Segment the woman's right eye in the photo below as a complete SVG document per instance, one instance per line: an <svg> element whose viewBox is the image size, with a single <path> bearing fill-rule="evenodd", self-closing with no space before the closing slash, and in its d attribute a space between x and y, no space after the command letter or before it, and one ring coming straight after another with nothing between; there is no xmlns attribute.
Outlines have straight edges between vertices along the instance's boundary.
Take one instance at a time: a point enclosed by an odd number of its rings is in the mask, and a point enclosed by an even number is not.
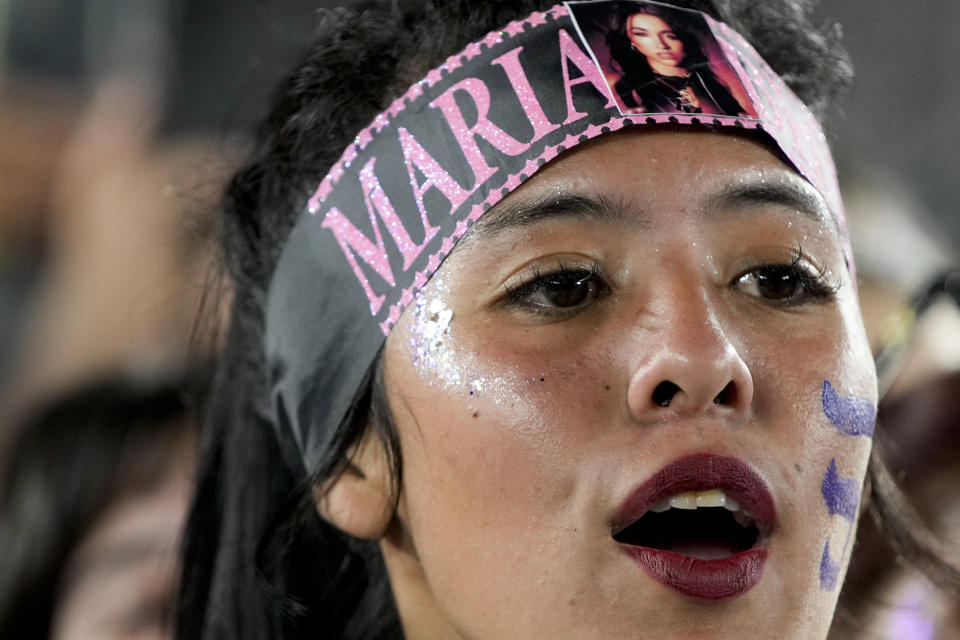
<svg viewBox="0 0 960 640"><path fill-rule="evenodd" d="M598 268L562 268L548 273L535 272L531 278L516 285L506 285L507 293L507 301L509 305L528 309L540 315L552 315L559 316L574 313L585 307L608 292L610 288L601 277Z"/></svg>

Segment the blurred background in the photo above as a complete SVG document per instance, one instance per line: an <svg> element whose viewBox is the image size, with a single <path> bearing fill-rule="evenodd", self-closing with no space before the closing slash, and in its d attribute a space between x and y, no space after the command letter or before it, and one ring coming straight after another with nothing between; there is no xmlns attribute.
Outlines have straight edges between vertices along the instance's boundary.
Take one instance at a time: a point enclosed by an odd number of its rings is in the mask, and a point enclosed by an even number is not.
<svg viewBox="0 0 960 640"><path fill-rule="evenodd" d="M245 134L266 108L271 89L304 49L317 9L342 4L328 0L280 0L237 3L226 0L0 0L0 396L7 407L30 396L33 390L63 384L94 369L154 367L182 357L197 329L189 325L210 266L215 220L210 211L223 179L242 152ZM818 8L817 21L825 25L840 22L857 70L857 81L841 113L828 125L850 207L863 274L892 284L898 297L914 293L938 270L955 263L960 241L960 158L956 152L960 128L951 116L960 99L960 54L953 31L960 22L960 4L952 0L827 0ZM883 291L864 302L882 316L893 302Z"/></svg>
<svg viewBox="0 0 960 640"><path fill-rule="evenodd" d="M318 3L301 0L243 3L217 0L0 0L0 389L9 409L94 372L118 367L135 370L162 368L183 360L191 350L208 348L206 327L195 327L196 311L207 289L213 263L215 220L211 210L226 176L243 152L246 134L266 109L271 89L305 48Z"/></svg>
<svg viewBox="0 0 960 640"><path fill-rule="evenodd" d="M94 369L154 367L183 357L198 331L190 324L210 270L215 218L210 212L224 177L242 152L245 134L266 107L271 89L304 49L317 8L339 4L328 0L281 0L240 3L218 0L0 0L0 391L0 397L15 403L38 390L65 383ZM829 0L818 9L817 20L824 25L840 22L857 70L857 81L843 111L828 125L851 211L863 275L890 282L899 296L914 293L935 272L954 263L960 243L958 130L950 109L960 101L960 53L953 31L960 22L960 4L951 0ZM879 292L864 303L882 316L893 302Z"/></svg>
<svg viewBox="0 0 960 640"><path fill-rule="evenodd" d="M170 392L170 378L195 384L215 350L226 298L217 268L215 203L224 181L247 147L247 133L267 107L272 88L305 50L318 8L355 3L324 0L0 0L0 452L24 414L49 415L35 409L77 400L77 390L136 388L124 398L152 397L144 388ZM844 189L861 278L861 295L871 342L880 360L897 478L925 502L927 523L957 541L960 528L956 474L932 474L934 469L953 469L959 452L957 406L960 363L960 277L953 272L960 264L960 128L951 110L960 100L960 52L955 33L960 21L960 3L955 0L824 0L815 15L824 26L840 22L858 77L847 102L827 126ZM960 630L960 612L943 604L915 577L890 568L879 578L875 562L862 561L852 572L849 621L865 611L892 611L868 637L934 638L938 622L953 616ZM89 414L128 424L140 418L105 410ZM179 423L198 420L187 401L184 415L158 421ZM896 624L907 625L912 635L882 635ZM916 389L933 389L942 395L920 396ZM917 414L918 406L939 410ZM192 442L190 435L170 442Z"/></svg>

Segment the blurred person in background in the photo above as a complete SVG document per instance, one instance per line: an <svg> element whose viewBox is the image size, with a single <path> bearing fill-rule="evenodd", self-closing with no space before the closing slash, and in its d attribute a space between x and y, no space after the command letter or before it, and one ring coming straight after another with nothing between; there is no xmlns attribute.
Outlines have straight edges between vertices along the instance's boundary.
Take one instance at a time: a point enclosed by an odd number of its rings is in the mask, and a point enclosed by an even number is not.
<svg viewBox="0 0 960 640"><path fill-rule="evenodd" d="M198 312L216 281L212 241L216 225L210 211L243 141L249 112L262 102L284 61L299 53L302 44L291 36L309 29L297 16L314 9L318 2L295 0L240 6L220 0L194 2L94 0L82 3L10 1L0 20L0 167L0 362L0 425L37 398L114 368L141 373L177 365L214 350L218 311Z"/></svg>
<svg viewBox="0 0 960 640"><path fill-rule="evenodd" d="M217 232L209 210L242 140L230 131L243 128L243 107L256 104L257 78L266 74L270 85L277 67L263 62L288 57L301 46L285 39L303 25L290 19L316 3L297 0L274 2L268 19L263 5L240 7L218 0L191 2L96 0L80 3L10 1L0 12L0 265L0 489L0 638L56 638L169 637L164 621L179 569L174 553L189 491L198 417L186 406L181 381L162 381L166 372L205 359L216 347L217 308L203 307L206 296L221 299L211 238ZM263 24L275 24L274 38L263 38ZM299 7L295 13L280 10L289 3Z"/></svg>
<svg viewBox="0 0 960 640"><path fill-rule="evenodd" d="M122 78L100 85L62 153L50 195L45 234L45 253L34 291L30 294L16 365L17 375L9 378L7 391L17 405L113 369L144 372L182 365L196 348L200 358L213 347L205 342L217 318L200 315L204 292L215 262L210 242L214 234L210 209L227 160L208 138L198 135L156 141L150 115L149 98L141 87Z"/></svg>
<svg viewBox="0 0 960 640"><path fill-rule="evenodd" d="M18 427L0 467L0 604L0 637L63 640L170 637L167 621L179 571L177 556L178 540L189 499L195 458L203 381L201 373L160 379L133 379L121 373L90 382L38 405Z"/></svg>

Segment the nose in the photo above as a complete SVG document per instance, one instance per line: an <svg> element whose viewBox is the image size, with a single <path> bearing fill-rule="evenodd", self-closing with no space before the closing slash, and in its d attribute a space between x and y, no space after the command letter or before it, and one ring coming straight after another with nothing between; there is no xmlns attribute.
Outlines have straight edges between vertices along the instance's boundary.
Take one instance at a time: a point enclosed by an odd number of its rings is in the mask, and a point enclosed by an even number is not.
<svg viewBox="0 0 960 640"><path fill-rule="evenodd" d="M628 382L627 403L631 417L638 422L655 422L672 418L705 415L737 420L745 417L753 403L754 386L751 372L738 349L729 338L722 323L704 296L681 294L665 303L640 330L639 355Z"/></svg>
<svg viewBox="0 0 960 640"><path fill-rule="evenodd" d="M671 44L666 38L666 36L661 34L658 38L660 45L660 49L668 51L672 48Z"/></svg>

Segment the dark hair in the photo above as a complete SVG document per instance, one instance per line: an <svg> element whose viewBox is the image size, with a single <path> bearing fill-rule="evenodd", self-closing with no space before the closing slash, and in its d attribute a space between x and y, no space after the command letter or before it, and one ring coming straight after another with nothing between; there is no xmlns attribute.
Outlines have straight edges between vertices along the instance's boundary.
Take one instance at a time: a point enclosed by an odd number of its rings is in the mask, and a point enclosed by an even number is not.
<svg viewBox="0 0 960 640"><path fill-rule="evenodd" d="M403 636L377 543L351 539L320 519L310 490L330 483L347 463L350 450L370 423L379 429L399 482L402 476L401 461L377 365L373 366L320 466L306 479L285 463L274 430L263 345L266 292L281 249L312 191L356 134L412 84L453 53L512 20L552 6L554 0L456 0L401 3L395 0L386 8L355 11L340 9L320 11L315 44L275 94L273 109L260 127L258 144L250 160L231 180L223 202L223 243L234 286L231 324L214 389L203 441L198 491L188 525L178 631L181 638L386 638ZM782 0L777 2L678 0L677 4L707 12L741 32L817 114L850 79L849 64L833 33L822 33L810 26L808 0Z"/></svg>
<svg viewBox="0 0 960 640"><path fill-rule="evenodd" d="M200 417L189 392L194 383L178 378L137 381L121 375L92 382L51 400L18 425L0 467L0 564L0 629L5 638L47 638L67 560L79 542L109 506L126 497L140 495L158 486L169 474L179 442L189 434L199 432Z"/></svg>

